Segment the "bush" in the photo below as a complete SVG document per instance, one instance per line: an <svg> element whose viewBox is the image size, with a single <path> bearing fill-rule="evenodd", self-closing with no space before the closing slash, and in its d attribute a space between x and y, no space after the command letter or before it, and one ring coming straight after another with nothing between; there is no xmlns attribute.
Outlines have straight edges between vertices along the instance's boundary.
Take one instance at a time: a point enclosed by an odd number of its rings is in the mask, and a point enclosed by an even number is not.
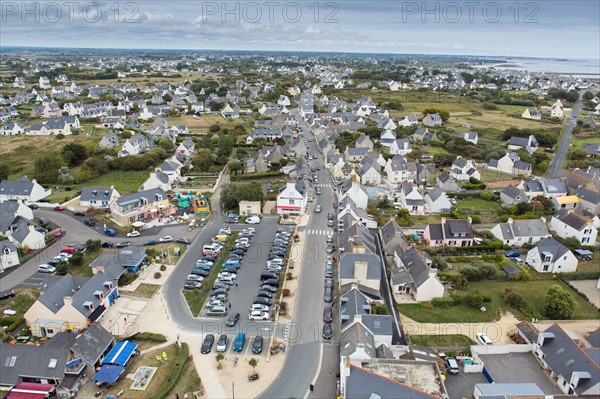
<svg viewBox="0 0 600 399"><path fill-rule="evenodd" d="M130 284L137 279L138 276L135 274L130 272L126 272L119 278L118 283L118 285L122 287L122 286L126 286Z"/></svg>
<svg viewBox="0 0 600 399"><path fill-rule="evenodd" d="M160 271L164 271L162 272L166 271L167 267L165 265L161 265L160 267Z"/></svg>
<svg viewBox="0 0 600 399"><path fill-rule="evenodd" d="M463 297L463 302L464 300L465 305L478 309L479 309L484 306L483 305L485 301L485 297L477 292L473 292Z"/></svg>
<svg viewBox="0 0 600 399"><path fill-rule="evenodd" d="M282 290L282 296L285 297L289 297L291 293L289 289L288 290L287 288Z"/></svg>
<svg viewBox="0 0 600 399"><path fill-rule="evenodd" d="M444 297L440 298L433 298L431 302L431 304L435 307L439 307L443 308L448 307L455 306L456 304L454 299L450 297Z"/></svg>
<svg viewBox="0 0 600 399"><path fill-rule="evenodd" d="M143 341L158 343L163 343L167 341L166 337L164 335L155 333L147 332L140 332L135 334L129 338L132 341L138 342Z"/></svg>
<svg viewBox="0 0 600 399"><path fill-rule="evenodd" d="M155 272L154 274L154 278L157 279L161 278L161 276L162 276L160 272Z"/></svg>
<svg viewBox="0 0 600 399"><path fill-rule="evenodd" d="M284 301L280 301L279 304L279 314L284 315L287 313L288 303Z"/></svg>
<svg viewBox="0 0 600 399"><path fill-rule="evenodd" d="M175 359L170 369L165 383L160 386L149 399L164 399L168 397L170 393L177 384L182 374L182 371L188 359L189 348L186 343L182 343L181 349L175 344L176 350Z"/></svg>
<svg viewBox="0 0 600 399"><path fill-rule="evenodd" d="M476 215L472 216L472 223L475 224L481 224L482 222L480 217Z"/></svg>

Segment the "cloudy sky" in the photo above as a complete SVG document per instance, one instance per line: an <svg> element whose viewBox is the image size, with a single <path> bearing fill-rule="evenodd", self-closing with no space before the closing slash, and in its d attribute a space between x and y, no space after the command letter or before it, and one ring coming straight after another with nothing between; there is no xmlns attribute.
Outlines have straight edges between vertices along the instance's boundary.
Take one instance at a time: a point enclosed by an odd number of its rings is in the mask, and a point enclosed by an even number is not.
<svg viewBox="0 0 600 399"><path fill-rule="evenodd" d="M596 0L574 1L543 0L533 1L402 1L398 0L280 1L271 0L245 1L157 0L124 0L59 0L30 2L1 0L0 45L7 46L203 49L230 50L278 50L442 54L500 55L599 59L600 55L600 3Z"/></svg>

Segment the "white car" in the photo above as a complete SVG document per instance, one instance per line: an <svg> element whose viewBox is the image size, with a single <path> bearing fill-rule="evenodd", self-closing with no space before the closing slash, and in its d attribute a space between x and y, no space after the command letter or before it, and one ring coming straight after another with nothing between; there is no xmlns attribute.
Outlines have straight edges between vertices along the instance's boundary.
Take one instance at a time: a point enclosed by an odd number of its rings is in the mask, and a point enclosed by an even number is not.
<svg viewBox="0 0 600 399"><path fill-rule="evenodd" d="M261 220L259 216L255 215L254 215L252 216L251 216L246 219L246 223L249 224L259 224Z"/></svg>
<svg viewBox="0 0 600 399"><path fill-rule="evenodd" d="M205 278L199 275L194 274L190 274L187 276L187 280L198 281L202 282L204 279Z"/></svg>
<svg viewBox="0 0 600 399"><path fill-rule="evenodd" d="M252 304L250 310L251 312L256 311L269 312L269 306L261 304Z"/></svg>
<svg viewBox="0 0 600 399"><path fill-rule="evenodd" d="M489 337L485 334L483 332L479 332L475 334L479 342L483 345L492 345L493 343Z"/></svg>
<svg viewBox="0 0 600 399"><path fill-rule="evenodd" d="M128 233L127 232L127 237L139 237L141 235L139 231L134 231L136 230L132 231Z"/></svg>
<svg viewBox="0 0 600 399"><path fill-rule="evenodd" d="M174 240L172 236L166 235L168 236L164 236L159 239L159 242L164 243L169 242L173 242Z"/></svg>
<svg viewBox="0 0 600 399"><path fill-rule="evenodd" d="M56 268L54 266L46 264L40 264L38 267L38 271L42 273L54 273L56 272Z"/></svg>
<svg viewBox="0 0 600 399"><path fill-rule="evenodd" d="M224 302L220 300L214 299L209 301L208 301L205 306L205 307L209 309L215 306L224 306Z"/></svg>
<svg viewBox="0 0 600 399"><path fill-rule="evenodd" d="M245 229L241 232L248 233L253 236L255 233L255 228L251 227L249 227Z"/></svg>
<svg viewBox="0 0 600 399"><path fill-rule="evenodd" d="M72 254L64 253L60 253L54 258L59 258L64 260L68 260L69 259L73 256Z"/></svg>
<svg viewBox="0 0 600 399"><path fill-rule="evenodd" d="M269 320L269 313L265 312L266 311L255 310L253 311L251 311L249 315L249 320Z"/></svg>
<svg viewBox="0 0 600 399"><path fill-rule="evenodd" d="M237 278L237 274L228 272L221 272L218 274L218 278L222 278L229 277L235 279Z"/></svg>
<svg viewBox="0 0 600 399"><path fill-rule="evenodd" d="M230 227L224 227L220 229L218 233L219 235L223 234L227 235L231 235L232 234L231 229Z"/></svg>
<svg viewBox="0 0 600 399"><path fill-rule="evenodd" d="M11 309L6 309L8 310L4 310L3 314L5 315L12 316L16 315L17 312L16 311Z"/></svg>

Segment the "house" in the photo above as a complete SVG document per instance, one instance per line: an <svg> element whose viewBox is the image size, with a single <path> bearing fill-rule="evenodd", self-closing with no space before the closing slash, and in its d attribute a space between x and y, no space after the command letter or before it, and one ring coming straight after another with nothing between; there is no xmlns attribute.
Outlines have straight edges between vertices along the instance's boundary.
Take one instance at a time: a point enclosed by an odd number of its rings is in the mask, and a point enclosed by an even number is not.
<svg viewBox="0 0 600 399"><path fill-rule="evenodd" d="M529 202L534 198L539 197L544 197L544 190L541 183L537 181L523 181L516 187L524 192L526 197Z"/></svg>
<svg viewBox="0 0 600 399"><path fill-rule="evenodd" d="M515 246L520 247L524 245L531 245L551 236L546 226L546 219L542 217L539 219L515 219L509 218L506 223L497 223L490 231L496 239L502 241L504 245L515 247Z"/></svg>
<svg viewBox="0 0 600 399"><path fill-rule="evenodd" d="M524 202L528 202L528 198L525 194L525 192L518 188L509 184L509 185L500 191L500 200L503 206L512 206Z"/></svg>
<svg viewBox="0 0 600 399"><path fill-rule="evenodd" d="M113 335L99 324L95 323L89 326L83 333L76 337L73 344L70 348L75 358L79 358L94 370L101 366L102 361L115 344L115 339Z"/></svg>
<svg viewBox="0 0 600 399"><path fill-rule="evenodd" d="M460 190L460 189L455 179L446 172L441 172L436 178L436 184L442 191L447 192L456 192Z"/></svg>
<svg viewBox="0 0 600 399"><path fill-rule="evenodd" d="M11 136L15 135L24 134L25 133L25 129L21 124L17 122L14 123L10 122L12 123L7 123L3 125L0 129L0 135L5 136Z"/></svg>
<svg viewBox="0 0 600 399"><path fill-rule="evenodd" d="M345 152L344 154L347 161L352 162L359 162L369 153L369 149L368 148L360 147L347 147Z"/></svg>
<svg viewBox="0 0 600 399"><path fill-rule="evenodd" d="M595 157L599 155L600 153L600 144L588 143L584 143L582 147L582 148L588 155L588 157Z"/></svg>
<svg viewBox="0 0 600 399"><path fill-rule="evenodd" d="M26 247L32 249L41 249L45 247L45 241L46 235L45 230L33 222L34 218L33 212L30 208L19 201L8 201L0 203L0 235L5 236L18 247Z"/></svg>
<svg viewBox="0 0 600 399"><path fill-rule="evenodd" d="M172 157L172 158L166 160L157 168L162 172L168 176L171 184L177 182L181 177L181 168L182 164L174 161L176 160Z"/></svg>
<svg viewBox="0 0 600 399"><path fill-rule="evenodd" d="M409 294L418 302L427 301L444 296L444 286L438 278L436 272L432 270L430 266L426 261L424 255L413 247L405 249L399 247L394 250L394 262L396 267L391 271L391 281L392 293L396 296Z"/></svg>
<svg viewBox="0 0 600 399"><path fill-rule="evenodd" d="M461 138L470 143L477 145L478 141L478 133L476 132L468 132L462 131L457 133L457 137Z"/></svg>
<svg viewBox="0 0 600 399"><path fill-rule="evenodd" d="M106 252L97 257L90 265L91 270L94 275L104 274L117 281L121 276L127 272L137 274L147 266L146 256L147 256L145 248L141 246L137 246L132 244L122 249L117 253Z"/></svg>
<svg viewBox="0 0 600 399"><path fill-rule="evenodd" d="M108 209L114 200L120 197L120 195L113 185L110 187L84 187L79 198L79 203L82 208Z"/></svg>
<svg viewBox="0 0 600 399"><path fill-rule="evenodd" d="M435 187L429 192L425 195L424 199L426 206L426 210L431 213L449 213L452 207L450 200L444 191L442 191L439 187Z"/></svg>
<svg viewBox="0 0 600 399"><path fill-rule="evenodd" d="M357 207L350 198L345 198L345 200L338 204L338 213L337 217L338 221L338 230L342 232L356 223L362 224L364 226L369 229L376 229L378 226L376 220L364 210Z"/></svg>
<svg viewBox="0 0 600 399"><path fill-rule="evenodd" d="M119 153L119 157L122 157L132 155L137 155L142 154L148 151L149 147L149 143L147 138L142 134L136 134L136 135L127 140L123 145L121 150Z"/></svg>
<svg viewBox="0 0 600 399"><path fill-rule="evenodd" d="M25 322L33 335L39 337L52 337L61 332L66 331L83 329L97 320L102 316L106 309L114 304L119 296L117 281L104 273L99 273L90 278L84 277L75 277L69 274L57 279L46 279L42 284L42 294L27 311L24 316Z"/></svg>
<svg viewBox="0 0 600 399"><path fill-rule="evenodd" d="M563 329L560 325L555 323L539 334L534 347L534 352L544 369L549 371L555 385L565 394L580 396L588 395L597 396L600 384L600 361L598 357L599 348L583 348L573 339L572 335Z"/></svg>
<svg viewBox="0 0 600 399"><path fill-rule="evenodd" d="M452 246L457 247L472 246L474 243L474 237L471 224L471 218L460 220L447 219L443 216L441 223L431 224L427 224L424 234L424 237L430 247Z"/></svg>
<svg viewBox="0 0 600 399"><path fill-rule="evenodd" d="M35 179L29 180L26 175L20 178L13 180L4 180L0 181L0 203L11 200L22 200L30 202L36 202L49 196L53 192L50 189L46 190L40 185L39 185Z"/></svg>
<svg viewBox="0 0 600 399"><path fill-rule="evenodd" d="M412 115L410 116L406 116L401 120L398 123L399 126L408 127L416 125L419 123L417 118L416 115Z"/></svg>
<svg viewBox="0 0 600 399"><path fill-rule="evenodd" d="M163 172L158 168L153 172L151 172L148 178L142 185L141 190L146 191L154 189L160 189L164 191L168 191L171 190L172 186L168 175Z"/></svg>
<svg viewBox="0 0 600 399"><path fill-rule="evenodd" d="M557 99L556 101L551 107L550 113L551 117L557 117L562 118L564 115L564 107L560 99Z"/></svg>
<svg viewBox="0 0 600 399"><path fill-rule="evenodd" d="M468 182L470 179L472 177L478 180L480 179L480 174L477 170L476 164L474 160L467 160L458 155L456 160L452 163L450 175L456 180L462 182Z"/></svg>
<svg viewBox="0 0 600 399"><path fill-rule="evenodd" d="M395 185L405 181L410 182L414 182L417 180L418 170L418 164L414 160L406 158L401 155L394 155L392 158L388 159L384 169L386 174L386 179L389 184Z"/></svg>
<svg viewBox="0 0 600 399"><path fill-rule="evenodd" d="M527 137L519 137L513 136L509 139L508 146L508 150L513 151L517 151L522 148L530 154L532 154L539 149L539 144L535 136L531 135Z"/></svg>
<svg viewBox="0 0 600 399"><path fill-rule="evenodd" d="M343 192L340 198L340 202L347 198L351 199L356 205L360 209L366 210L368 203L369 198L368 194L365 189L358 180L358 176L354 174L354 176L349 181L350 187Z"/></svg>
<svg viewBox="0 0 600 399"><path fill-rule="evenodd" d="M119 143L119 138L116 134L112 133L109 133L102 138L99 143L99 147L102 149L111 149L116 147Z"/></svg>
<svg viewBox="0 0 600 399"><path fill-rule="evenodd" d="M538 272L558 273L563 272L575 272L578 264L578 259L569 249L552 237L548 237L537 243L527 254L524 262Z"/></svg>
<svg viewBox="0 0 600 399"><path fill-rule="evenodd" d="M502 158L498 159L492 159L487 163L486 168L490 170L495 170L501 173L509 174L514 175L530 175L532 171L532 164L522 161L516 152L507 152Z"/></svg>
<svg viewBox="0 0 600 399"><path fill-rule="evenodd" d="M411 215L423 215L425 208L425 202L423 196L416 186L412 183L402 182L399 187L397 199L400 205L403 209L407 209Z"/></svg>
<svg viewBox="0 0 600 399"><path fill-rule="evenodd" d="M437 140L437 135L434 133L428 132L430 131L426 128L419 128L409 137L412 142L420 143L425 142L430 142L434 140Z"/></svg>
<svg viewBox="0 0 600 399"><path fill-rule="evenodd" d="M305 182L301 180L294 182L287 182L286 184L277 195L277 213L281 215L282 214L304 215L306 211L307 201L307 188Z"/></svg>
<svg viewBox="0 0 600 399"><path fill-rule="evenodd" d="M368 253L353 253L344 251L340 257L339 263L340 277L340 285L352 284L353 283L362 285L378 292L380 291L382 267L380 258L376 254Z"/></svg>
<svg viewBox="0 0 600 399"><path fill-rule="evenodd" d="M0 243L0 273L2 273L8 269L12 267L20 265L19 253L16 245L12 241L8 240L2 240Z"/></svg>
<svg viewBox="0 0 600 399"><path fill-rule="evenodd" d="M359 137L356 140L356 142L355 147L360 148L365 148L372 152L373 148L373 143L370 138L369 136L364 133L361 133Z"/></svg>
<svg viewBox="0 0 600 399"><path fill-rule="evenodd" d="M239 202L239 214L242 215L260 215L262 211L261 210L261 201L248 201L244 200Z"/></svg>
<svg viewBox="0 0 600 399"><path fill-rule="evenodd" d="M544 197L551 200L558 197L563 197L568 195L568 188L563 179L543 179L541 183L542 184L543 192Z"/></svg>
<svg viewBox="0 0 600 399"><path fill-rule="evenodd" d="M396 154L404 156L412 152L412 147L410 141L406 139L397 139L392 142L392 143L390 147L390 154L392 155L396 155Z"/></svg>
<svg viewBox="0 0 600 399"><path fill-rule="evenodd" d="M380 230L380 235L384 248L386 255L392 255L397 247L404 249L408 246L404 233L400 226L397 223L393 217L389 222L384 225Z"/></svg>
<svg viewBox="0 0 600 399"><path fill-rule="evenodd" d="M387 147L389 148L396 139L396 132L392 130L385 130L380 133L379 142L383 147Z"/></svg>
<svg viewBox="0 0 600 399"><path fill-rule="evenodd" d="M274 141L283 138L283 132L281 128L258 129L254 128L252 132L246 139L246 144L252 144L256 140L260 139L268 141Z"/></svg>
<svg viewBox="0 0 600 399"><path fill-rule="evenodd" d="M425 126L429 127L440 126L442 125L442 119L440 115L436 113L434 114L428 114L423 118L422 122Z"/></svg>
<svg viewBox="0 0 600 399"><path fill-rule="evenodd" d="M378 185L381 183L382 177L380 170L379 164L371 160L364 162L369 158L364 158L360 166L357 174L360 178L361 185Z"/></svg>
<svg viewBox="0 0 600 399"><path fill-rule="evenodd" d="M341 253L377 254L376 237L362 221L358 220L351 224L342 226L338 224L340 233L339 239L338 240ZM349 214L345 217L338 220L338 223L348 218ZM377 297L380 297L378 290L377 292Z"/></svg>
<svg viewBox="0 0 600 399"><path fill-rule="evenodd" d="M522 114L522 118L536 120L541 120L542 116L541 112L535 108L527 108Z"/></svg>
<svg viewBox="0 0 600 399"><path fill-rule="evenodd" d="M169 200L165 192L159 188L147 190L119 197L110 204L111 218L122 226L129 226L139 220L148 218L150 219L166 217L168 212L171 207Z"/></svg>
<svg viewBox="0 0 600 399"><path fill-rule="evenodd" d="M560 209L550 220L550 227L559 237L564 238L575 237L583 246L590 246L595 244L598 232L595 225L598 225L598 217L584 210L578 209L579 210Z"/></svg>
<svg viewBox="0 0 600 399"><path fill-rule="evenodd" d="M578 208L580 202L580 198L574 195L569 195L565 196L555 197L551 199L554 210L569 209L574 209Z"/></svg>
<svg viewBox="0 0 600 399"><path fill-rule="evenodd" d="M595 215L600 215L600 192L591 190L583 187L579 187L575 193L575 194L580 200L579 204L579 208L587 211Z"/></svg>

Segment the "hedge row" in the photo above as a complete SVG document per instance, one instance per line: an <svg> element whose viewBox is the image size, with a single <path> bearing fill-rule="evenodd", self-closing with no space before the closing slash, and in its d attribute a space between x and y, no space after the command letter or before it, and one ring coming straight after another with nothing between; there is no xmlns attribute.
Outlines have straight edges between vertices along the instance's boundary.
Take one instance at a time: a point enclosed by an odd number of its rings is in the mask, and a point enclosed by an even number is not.
<svg viewBox="0 0 600 399"><path fill-rule="evenodd" d="M174 361L170 368L166 381L150 398L153 399L165 399L177 384L181 376L183 368L188 360L189 347L188 347L187 343L182 343L181 349L175 344L176 352Z"/></svg>
<svg viewBox="0 0 600 399"><path fill-rule="evenodd" d="M158 343L163 343L167 341L166 337L164 335L155 333L145 332L139 332L130 337L129 340L136 341L142 341Z"/></svg>
<svg viewBox="0 0 600 399"><path fill-rule="evenodd" d="M25 323L25 319L24 318L14 317L0 317L0 325L3 326L7 326L7 328L4 332L11 332L17 329L21 324Z"/></svg>
<svg viewBox="0 0 600 399"><path fill-rule="evenodd" d="M276 177L284 175L284 173L280 171L277 171L273 172L256 173L250 174L243 174L239 175L231 176L231 180L235 181L236 180L248 180L264 178L271 177Z"/></svg>

